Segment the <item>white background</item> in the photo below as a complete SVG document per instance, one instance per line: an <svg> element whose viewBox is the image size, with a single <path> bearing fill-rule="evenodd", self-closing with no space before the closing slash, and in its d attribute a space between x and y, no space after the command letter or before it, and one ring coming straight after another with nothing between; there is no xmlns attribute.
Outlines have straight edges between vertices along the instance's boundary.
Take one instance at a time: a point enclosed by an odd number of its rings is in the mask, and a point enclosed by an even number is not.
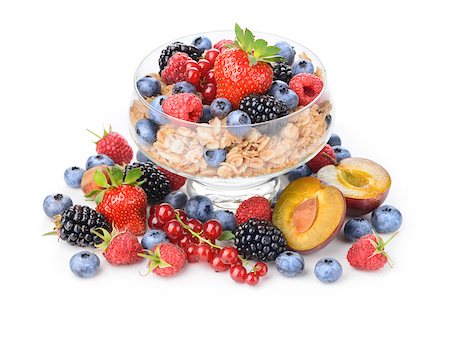
<svg viewBox="0 0 450 346"><path fill-rule="evenodd" d="M380 1L275 1L268 3L249 1L120 1L78 1L26 1L2 2L0 9L0 100L2 169L1 174L1 314L3 318L0 339L2 345L44 344L48 345L113 344L193 344L242 345L264 344L323 345L328 344L371 345L418 342L436 346L448 342L449 272L448 173L448 139L449 22L443 1ZM387 201L402 210L405 219L400 234L388 247L396 267L369 274L352 270L344 259L348 246L340 237L319 253L306 257L305 275L292 279L283 278L274 269L256 288L236 284L225 274L215 274L203 264L189 265L179 276L169 279L138 275L146 269L144 264L119 268L112 267L102 260L102 269L97 277L87 280L78 279L70 272L68 262L77 249L40 234L51 230L51 224L42 211L42 200L47 194L59 192L70 194L75 202L83 203L82 192L65 187L63 170L72 165L84 165L86 158L96 152L86 128L98 131L110 124L130 139L127 128L127 111L134 71L141 59L154 47L183 35L216 29L232 29L235 21L256 31L264 31L293 38L313 50L326 65L338 116L336 129L353 155L370 158L382 164L392 174L393 186ZM344 276L334 285L322 285L313 275L314 263L322 256L335 256L344 265Z"/></svg>

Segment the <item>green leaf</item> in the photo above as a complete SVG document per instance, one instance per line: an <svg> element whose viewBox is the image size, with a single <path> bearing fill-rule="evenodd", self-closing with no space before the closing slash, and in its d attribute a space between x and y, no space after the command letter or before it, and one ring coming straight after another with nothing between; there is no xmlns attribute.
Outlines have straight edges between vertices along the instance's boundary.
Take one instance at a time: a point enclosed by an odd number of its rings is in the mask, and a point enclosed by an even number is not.
<svg viewBox="0 0 450 346"><path fill-rule="evenodd" d="M280 49L279 47L273 46L268 46L265 52L265 56L267 57L277 55L279 53Z"/></svg>
<svg viewBox="0 0 450 346"><path fill-rule="evenodd" d="M264 56L266 49L268 45L267 41L266 41L262 39L257 39L254 44L254 56L257 57Z"/></svg>
<svg viewBox="0 0 450 346"><path fill-rule="evenodd" d="M112 185L114 186L118 186L122 184L123 180L123 176L124 174L120 166L114 166L110 168L109 167L108 171L111 181Z"/></svg>
<svg viewBox="0 0 450 346"><path fill-rule="evenodd" d="M252 55L248 55L249 63L250 61L250 66L253 66L257 64L258 62L257 58L256 57Z"/></svg>
<svg viewBox="0 0 450 346"><path fill-rule="evenodd" d="M245 37L244 32L240 26L236 23L235 26L235 30L236 38L241 47L243 46L245 41Z"/></svg>
<svg viewBox="0 0 450 346"><path fill-rule="evenodd" d="M128 184L134 184L142 175L143 174L140 168L134 168L130 170L125 177L125 183Z"/></svg>
<svg viewBox="0 0 450 346"><path fill-rule="evenodd" d="M218 239L218 240L222 241L226 241L235 239L235 237L233 233L230 231L226 230L222 232L222 233Z"/></svg>
<svg viewBox="0 0 450 346"><path fill-rule="evenodd" d="M110 187L109 186L106 175L100 170L98 168L94 173L94 182L101 187L106 188Z"/></svg>
<svg viewBox="0 0 450 346"><path fill-rule="evenodd" d="M105 193L108 190L102 190L96 195L95 200L96 204L99 205L102 201L104 197Z"/></svg>
<svg viewBox="0 0 450 346"><path fill-rule="evenodd" d="M248 29L245 29L245 51L249 53L251 53L254 47L254 36L252 32Z"/></svg>
<svg viewBox="0 0 450 346"><path fill-rule="evenodd" d="M54 235L58 235L58 232L56 231L53 231L49 232L42 234L42 236Z"/></svg>

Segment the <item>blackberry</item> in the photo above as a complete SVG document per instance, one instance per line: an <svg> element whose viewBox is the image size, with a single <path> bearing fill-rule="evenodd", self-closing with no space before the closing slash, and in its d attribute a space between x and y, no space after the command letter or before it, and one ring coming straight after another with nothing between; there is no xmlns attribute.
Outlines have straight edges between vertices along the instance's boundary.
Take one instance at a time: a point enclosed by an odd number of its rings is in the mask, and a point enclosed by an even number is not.
<svg viewBox="0 0 450 346"><path fill-rule="evenodd" d="M76 205L70 207L64 211L56 222L56 228L58 231L60 238L72 245L77 245L83 247L94 247L102 242L102 239L91 232L97 228L102 228L111 233L111 227L104 215L94 210L87 206Z"/></svg>
<svg viewBox="0 0 450 346"><path fill-rule="evenodd" d="M273 261L278 255L286 250L286 241L283 234L278 228L268 221L251 218L246 222L242 224L236 229L234 242L238 252L244 259L259 261Z"/></svg>
<svg viewBox="0 0 450 346"><path fill-rule="evenodd" d="M139 162L135 162L130 164L125 167L125 176L132 168L138 168L142 171L143 175L139 178L138 182L146 179L144 183L140 185L144 190L146 192L148 204L155 204L161 202L171 191L171 187L170 182L162 172L157 169L156 165L150 162L145 163Z"/></svg>
<svg viewBox="0 0 450 346"><path fill-rule="evenodd" d="M251 123L259 123L267 121L272 120L285 116L287 113L287 105L283 102L274 98L273 96L267 95L252 95L245 97L240 101L239 108L241 110L248 114L251 120Z"/></svg>
<svg viewBox="0 0 450 346"><path fill-rule="evenodd" d="M159 58L159 66L161 72L165 68L171 56L178 52L182 52L187 54L194 60L198 61L201 56L200 50L196 47L192 45L187 45L180 42L174 42L163 49Z"/></svg>
<svg viewBox="0 0 450 346"><path fill-rule="evenodd" d="M273 80L280 80L285 82L289 84L290 81L292 77L292 69L290 65L289 66L286 62L280 61L282 62L276 62L273 67Z"/></svg>

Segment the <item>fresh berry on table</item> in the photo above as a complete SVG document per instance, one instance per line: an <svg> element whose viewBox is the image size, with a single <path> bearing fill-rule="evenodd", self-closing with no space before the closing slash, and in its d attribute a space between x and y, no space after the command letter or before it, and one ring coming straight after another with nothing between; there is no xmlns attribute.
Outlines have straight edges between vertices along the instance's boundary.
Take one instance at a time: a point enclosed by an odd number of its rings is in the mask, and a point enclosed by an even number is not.
<svg viewBox="0 0 450 346"><path fill-rule="evenodd" d="M170 184L172 192L173 191L177 190L184 186L185 182L186 182L186 178L166 170L159 166L157 167L160 172L164 174L164 175L168 180Z"/></svg>
<svg viewBox="0 0 450 346"><path fill-rule="evenodd" d="M184 192L180 191L172 191L164 197L164 202L170 204L173 208L178 209L183 209L185 206L188 200L188 196Z"/></svg>
<svg viewBox="0 0 450 346"><path fill-rule="evenodd" d="M255 196L246 200L241 203L236 211L236 219L238 224L242 224L252 218L261 220L272 221L272 211L270 202L264 197L260 196Z"/></svg>
<svg viewBox="0 0 450 346"><path fill-rule="evenodd" d="M400 227L402 223L402 215L400 211L396 208L392 206L388 205L384 205L379 207L372 212L371 219L372 225L375 230L380 233L391 233L397 231Z"/></svg>
<svg viewBox="0 0 450 346"><path fill-rule="evenodd" d="M344 148L341 146L334 146L332 147L336 157L336 161L339 162L343 160L343 159L350 158L351 156L351 154L349 150Z"/></svg>
<svg viewBox="0 0 450 346"><path fill-rule="evenodd" d="M95 144L97 153L105 155L114 161L114 163L121 165L126 164L132 161L133 155L133 151L131 147L123 136L116 132L113 132L110 127L109 132L104 129L103 138L88 129L88 131L94 135L99 139ZM103 164L109 165L105 161ZM92 167L86 167L87 170Z"/></svg>
<svg viewBox="0 0 450 346"><path fill-rule="evenodd" d="M283 275L287 277L293 277L298 275L302 273L304 269L304 259L299 253L291 251L285 251L278 255L275 260L276 269Z"/></svg>
<svg viewBox="0 0 450 346"><path fill-rule="evenodd" d="M65 195L57 193L59 194L50 195L46 196L43 202L43 208L46 215L51 218L59 214L62 214L65 210L73 205L71 198Z"/></svg>
<svg viewBox="0 0 450 346"><path fill-rule="evenodd" d="M332 147L337 146L341 146L342 142L341 143L341 139L337 134L333 133L332 133L329 139L327 144L328 144Z"/></svg>
<svg viewBox="0 0 450 346"><path fill-rule="evenodd" d="M184 266L186 262L186 253L182 249L175 245L170 243L161 243L151 250L147 250L147 253L142 253L138 255L142 257L148 259L148 273L152 272L162 277L167 277L172 276L178 273Z"/></svg>
<svg viewBox="0 0 450 346"><path fill-rule="evenodd" d="M141 240L141 244L143 248L144 249L151 250L157 245L161 243L165 243L169 242L169 240L166 233L160 230L153 229L149 229L144 235Z"/></svg>
<svg viewBox="0 0 450 346"><path fill-rule="evenodd" d="M221 225L223 229L223 230L227 230L233 232L237 228L238 224L235 216L231 211L227 210L217 210L213 212L212 218L218 221Z"/></svg>
<svg viewBox="0 0 450 346"><path fill-rule="evenodd" d="M340 263L336 259L332 258L324 258L319 260L316 264L314 269L314 273L318 280L324 283L331 283L335 282L341 278L342 274L342 267Z"/></svg>
<svg viewBox="0 0 450 346"><path fill-rule="evenodd" d="M308 160L307 165L313 173L316 173L323 167L334 164L335 160L336 160L336 156L333 149L328 144L324 146L324 147L318 154L309 161Z"/></svg>
<svg viewBox="0 0 450 346"><path fill-rule="evenodd" d="M313 173L312 172L309 167L305 164L306 165L302 165L292 170L288 173L287 174L288 180L291 182L295 180L303 177L307 177L311 175Z"/></svg>
<svg viewBox="0 0 450 346"><path fill-rule="evenodd" d="M89 278L93 276L99 271L100 261L97 255L91 252L87 251L82 251L72 256L69 263L71 271L77 276L81 278Z"/></svg>
<svg viewBox="0 0 450 346"><path fill-rule="evenodd" d="M214 211L214 207L212 201L208 197L204 196L196 196L189 199L186 205L184 210L189 217L193 219L197 219L203 222L211 219L213 215Z"/></svg>
<svg viewBox="0 0 450 346"><path fill-rule="evenodd" d="M360 238L364 236L372 233L372 227L369 221L363 218L357 217L359 218L355 218L351 219L345 224L344 229L344 234L346 239L352 242L353 242Z"/></svg>
<svg viewBox="0 0 450 346"><path fill-rule="evenodd" d="M103 165L110 166L114 166L115 164L113 160L108 156L103 154L98 154L89 157L86 162L86 171L87 171L92 168L95 167Z"/></svg>
<svg viewBox="0 0 450 346"><path fill-rule="evenodd" d="M64 175L64 179L66 183L69 187L75 188L79 188L81 187L81 183L85 170L79 167L75 166L74 166L65 170Z"/></svg>

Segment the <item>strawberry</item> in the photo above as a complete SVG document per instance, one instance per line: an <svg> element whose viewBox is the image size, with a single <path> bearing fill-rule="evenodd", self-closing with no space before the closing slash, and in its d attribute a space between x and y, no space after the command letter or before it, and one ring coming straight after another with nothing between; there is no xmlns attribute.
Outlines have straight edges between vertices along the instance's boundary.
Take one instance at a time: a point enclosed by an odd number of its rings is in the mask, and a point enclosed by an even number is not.
<svg viewBox="0 0 450 346"><path fill-rule="evenodd" d="M236 212L235 216L238 224L242 224L249 220L250 218L254 218L260 220L264 220L271 221L272 215L272 211L270 202L265 198L261 196L256 196L248 199L242 202L239 206Z"/></svg>
<svg viewBox="0 0 450 346"><path fill-rule="evenodd" d="M139 256L149 259L148 268L148 273L152 272L160 276L165 277L172 276L179 272L184 266L186 262L186 253L179 247L171 243L162 243L155 246L152 251L148 251L148 254L139 254Z"/></svg>
<svg viewBox="0 0 450 346"><path fill-rule="evenodd" d="M373 271L381 269L388 261L391 266L391 260L383 248L399 233L397 232L385 242L382 238L374 234L369 234L360 238L352 245L347 254L347 259L351 266L358 269L368 271Z"/></svg>
<svg viewBox="0 0 450 346"><path fill-rule="evenodd" d="M191 59L188 54L179 52L173 55L168 61L167 65L161 73L161 77L164 83L168 85L185 80L186 64Z"/></svg>
<svg viewBox="0 0 450 346"><path fill-rule="evenodd" d="M263 94L269 89L272 83L273 75L273 71L269 63L282 60L283 58L276 55L280 49L274 46L269 46L265 40L260 39L256 40L250 30L245 29L245 33L236 23L235 31L236 35L235 47L222 50L216 59L214 65L215 77L217 85L216 97L223 97L228 99L232 104L234 108L238 107L239 103L242 98L251 94Z"/></svg>
<svg viewBox="0 0 450 346"><path fill-rule="evenodd" d="M161 167L157 166L158 170L164 174L169 181L171 186L171 190L174 191L180 189L185 184L186 180L186 178L166 170Z"/></svg>
<svg viewBox="0 0 450 346"><path fill-rule="evenodd" d="M110 184L104 173L98 170L94 173L94 181L102 189L93 191L85 197L94 197L97 204L97 210L105 216L109 222L113 225L120 231L126 230L136 235L145 234L146 226L147 197L144 190L139 186L143 181L137 182L143 174L139 168L131 169L124 177L124 173L119 166L108 167L108 174L110 178Z"/></svg>
<svg viewBox="0 0 450 346"><path fill-rule="evenodd" d="M313 173L317 173L322 167L329 165L335 165L337 164L336 160L336 156L332 147L328 144L324 146L324 147L317 155L308 162L307 161L307 165Z"/></svg>
<svg viewBox="0 0 450 346"><path fill-rule="evenodd" d="M123 136L118 133L112 131L111 126L108 133L105 129L102 137L89 130L88 131L100 139L95 143L97 153L106 155L112 159L115 163L121 165L130 163L133 157L133 151L131 147Z"/></svg>
<svg viewBox="0 0 450 346"><path fill-rule="evenodd" d="M91 231L103 240L102 244L95 245L102 250L104 256L108 262L114 265L124 265L137 263L143 259L140 256L144 251L137 237L130 232L126 231L119 232L115 228L111 234L107 231L101 228L97 229L103 232L100 234L97 230Z"/></svg>

